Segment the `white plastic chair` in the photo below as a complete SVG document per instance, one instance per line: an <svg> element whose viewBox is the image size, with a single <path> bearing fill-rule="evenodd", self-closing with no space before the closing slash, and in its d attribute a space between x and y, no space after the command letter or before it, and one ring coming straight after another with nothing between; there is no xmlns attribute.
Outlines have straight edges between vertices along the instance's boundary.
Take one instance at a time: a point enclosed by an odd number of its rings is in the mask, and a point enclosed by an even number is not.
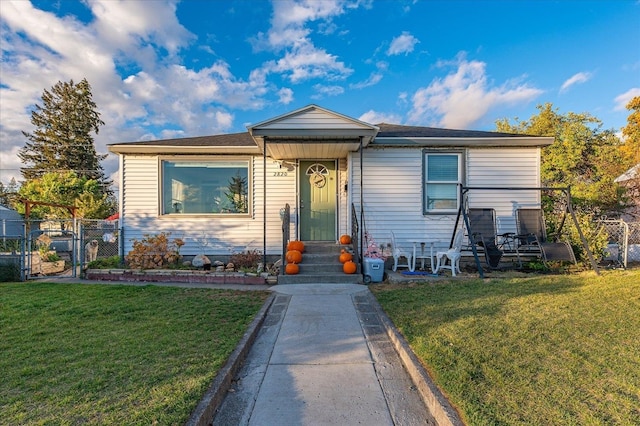
<svg viewBox="0 0 640 426"><path fill-rule="evenodd" d="M412 251L408 251L401 248L397 245L396 239L393 231L391 231L392 252L394 263L392 269L395 273L398 267L408 267L409 271L413 272ZM402 257L406 258L407 262L405 263L399 263Z"/></svg>
<svg viewBox="0 0 640 426"><path fill-rule="evenodd" d="M446 251L440 251L436 253L437 262L436 267L433 272L437 274L440 269L448 269L452 271L452 276L456 277L456 273L461 273L459 266L461 255L461 251L464 234L463 230L458 230L454 238L453 247ZM447 265L447 260L449 260L449 265Z"/></svg>

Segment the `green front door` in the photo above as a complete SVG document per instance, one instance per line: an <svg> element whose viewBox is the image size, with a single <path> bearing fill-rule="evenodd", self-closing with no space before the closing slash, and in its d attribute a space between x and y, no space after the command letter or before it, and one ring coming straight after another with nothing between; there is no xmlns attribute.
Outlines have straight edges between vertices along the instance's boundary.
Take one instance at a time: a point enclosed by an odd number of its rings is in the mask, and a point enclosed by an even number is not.
<svg viewBox="0 0 640 426"><path fill-rule="evenodd" d="M304 241L336 241L336 189L337 183L335 161L301 161L299 170L300 204L300 239Z"/></svg>

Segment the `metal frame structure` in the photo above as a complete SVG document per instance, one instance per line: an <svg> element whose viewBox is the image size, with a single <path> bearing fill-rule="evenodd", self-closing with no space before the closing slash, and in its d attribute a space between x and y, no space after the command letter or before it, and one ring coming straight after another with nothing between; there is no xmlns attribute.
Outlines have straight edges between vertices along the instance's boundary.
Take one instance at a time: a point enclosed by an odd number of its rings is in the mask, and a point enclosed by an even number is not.
<svg viewBox="0 0 640 426"><path fill-rule="evenodd" d="M570 187L470 187L460 185L460 205L457 216L451 241L451 245L455 236L455 231L458 227L461 215L469 235L472 231L467 213L467 195L469 191L481 191L485 190L500 191L546 191L563 192L566 197L566 202L565 213L569 213L577 230L584 248L589 258L592 267L595 273L599 275L599 267L590 249L587 241L581 229L573 208L571 198ZM471 244L471 248L480 277L484 279L484 273L475 244ZM562 229L566 215L560 225L560 229Z"/></svg>

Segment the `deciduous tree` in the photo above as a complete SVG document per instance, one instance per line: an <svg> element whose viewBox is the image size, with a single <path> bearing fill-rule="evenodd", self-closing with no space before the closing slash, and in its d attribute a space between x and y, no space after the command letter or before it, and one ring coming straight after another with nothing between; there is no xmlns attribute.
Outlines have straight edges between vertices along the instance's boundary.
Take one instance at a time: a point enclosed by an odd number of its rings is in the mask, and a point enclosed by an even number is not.
<svg viewBox="0 0 640 426"><path fill-rule="evenodd" d="M503 119L496 122L498 131L504 132L555 137L553 145L543 148L541 156L541 178L543 186L571 186L574 203L584 211L599 215L620 211L625 189L614 183L614 179L626 170L620 149L621 141L612 130L603 130L601 121L587 113L572 113L561 114L549 103L537 106L539 113L524 121L516 120L512 125L508 119Z"/></svg>
<svg viewBox="0 0 640 426"><path fill-rule="evenodd" d="M54 172L46 173L42 177L29 180L22 185L19 191L20 196L24 199L77 207L76 213L80 217L91 219L103 219L115 212L116 203L113 197L103 192L100 183L96 180L81 176L72 171ZM34 206L31 212L31 218L38 219L62 218L70 217L68 209L44 206ZM17 204L17 209L21 214L25 214L24 205Z"/></svg>
<svg viewBox="0 0 640 426"><path fill-rule="evenodd" d="M624 137L624 142L621 148L623 155L627 161L629 167L640 163L640 96L636 96L629 101L625 108L631 112L627 119L627 125L621 129Z"/></svg>

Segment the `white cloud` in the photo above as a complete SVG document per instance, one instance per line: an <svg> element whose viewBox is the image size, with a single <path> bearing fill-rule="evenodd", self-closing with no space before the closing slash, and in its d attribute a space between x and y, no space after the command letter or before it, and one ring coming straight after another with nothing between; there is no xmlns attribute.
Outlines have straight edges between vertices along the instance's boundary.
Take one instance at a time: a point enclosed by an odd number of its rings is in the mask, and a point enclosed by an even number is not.
<svg viewBox="0 0 640 426"><path fill-rule="evenodd" d="M310 37L312 31L305 26L310 22L319 21L323 30L331 26L333 32L338 29L332 23L331 19L344 13L344 9L347 5L344 0L327 0L323 1L309 0L296 1L292 0L273 1L274 10L271 20L271 27L267 34L261 33L253 40L254 49L261 50L281 51L285 54L280 60L266 62L262 68L267 72L283 74L294 84L313 79L320 78L332 80L343 79L352 74L353 70L348 67L334 55L328 53L325 49L315 46Z"/></svg>
<svg viewBox="0 0 640 426"><path fill-rule="evenodd" d="M284 57L275 62L269 62L264 69L274 72L286 74L292 83L299 83L309 79L320 78L327 80L340 80L345 78L353 72L353 70L345 66L343 62L338 61L335 55L331 55L324 50L316 48L309 43L292 51L287 52Z"/></svg>
<svg viewBox="0 0 640 426"><path fill-rule="evenodd" d="M375 85L381 81L383 77L384 76L380 73L374 72L370 74L370 75L366 80L356 83L350 85L350 88L355 89L362 89L371 86Z"/></svg>
<svg viewBox="0 0 640 426"><path fill-rule="evenodd" d="M220 61L196 71L180 64L179 51L194 40L194 36L179 23L176 16L176 1L137 2L104 0L86 0L94 18L86 24L70 16L62 17L36 8L29 2L2 2L1 40L3 60L0 64L2 75L0 111L3 161L0 173L0 182L9 181L11 177L20 178L17 151L26 142L21 130L30 131L29 110L35 103L41 103L42 92L60 81L78 81L86 77L91 85L94 99L105 124L95 138L97 152L106 153L106 143L150 139L167 136L160 131L166 129L173 134L187 136L224 132L233 126L233 115L226 110L230 108L249 109L261 108L268 90L265 71L251 72L248 80L237 79L231 72L227 63ZM118 67L121 63L138 71L131 75L120 76ZM109 159L103 163L107 174L113 173L110 167L117 168L117 161Z"/></svg>
<svg viewBox="0 0 640 426"><path fill-rule="evenodd" d="M640 88L631 88L626 92L620 95L615 98L615 102L616 106L615 106L614 110L619 111L626 110L626 106L631 99L635 97L640 96Z"/></svg>
<svg viewBox="0 0 640 426"><path fill-rule="evenodd" d="M283 88L278 91L278 94L279 102L285 105L290 104L293 100L293 90L289 88Z"/></svg>
<svg viewBox="0 0 640 426"><path fill-rule="evenodd" d="M344 93L344 88L340 86L332 85L325 85L317 84L313 86L314 91L317 93L311 96L312 99L321 99L325 97L332 96L336 96L340 95Z"/></svg>
<svg viewBox="0 0 640 426"><path fill-rule="evenodd" d="M438 63L438 67L454 66L456 68L443 78L434 79L427 87L420 88L412 96L412 108L408 115L408 120L411 124L430 125L436 125L451 128L467 128L485 115L492 108L497 106L530 102L542 93L541 90L515 81L508 81L500 86L493 86L489 83L485 72L486 64L479 61L467 61L465 54L459 54L455 61Z"/></svg>
<svg viewBox="0 0 640 426"><path fill-rule="evenodd" d="M560 89L560 93L567 91L570 87L576 84L581 84L586 82L591 79L593 74L589 72L580 72L575 74L563 83Z"/></svg>
<svg viewBox="0 0 640 426"><path fill-rule="evenodd" d="M413 51L416 44L420 41L412 35L408 31L403 31L401 35L394 38L391 43L387 51L387 55L392 55L407 54Z"/></svg>
<svg viewBox="0 0 640 426"><path fill-rule="evenodd" d="M166 0L162 2L156 1L152 3L136 1L96 0L87 0L96 19L95 24L96 31L102 40L111 42L115 47L124 51L137 48L141 44L153 43L166 49L169 54L173 55L195 37L178 22L176 15L177 0Z"/></svg>
<svg viewBox="0 0 640 426"><path fill-rule="evenodd" d="M389 124L396 124L401 123L402 117L396 114L379 112L373 110L369 110L360 116L358 119L367 123L374 124L386 123Z"/></svg>

